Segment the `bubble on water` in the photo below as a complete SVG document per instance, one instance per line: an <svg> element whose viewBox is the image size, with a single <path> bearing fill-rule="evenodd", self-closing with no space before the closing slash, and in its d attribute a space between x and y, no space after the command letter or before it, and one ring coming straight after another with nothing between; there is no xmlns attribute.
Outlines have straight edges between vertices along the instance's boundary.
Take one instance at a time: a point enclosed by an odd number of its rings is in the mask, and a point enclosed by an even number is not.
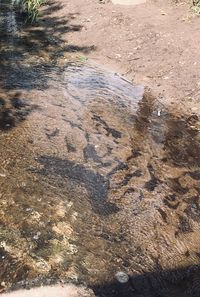
<svg viewBox="0 0 200 297"><path fill-rule="evenodd" d="M121 283L127 283L129 279L128 273L127 275L125 272L119 271L121 272L117 272L115 276L117 280Z"/></svg>

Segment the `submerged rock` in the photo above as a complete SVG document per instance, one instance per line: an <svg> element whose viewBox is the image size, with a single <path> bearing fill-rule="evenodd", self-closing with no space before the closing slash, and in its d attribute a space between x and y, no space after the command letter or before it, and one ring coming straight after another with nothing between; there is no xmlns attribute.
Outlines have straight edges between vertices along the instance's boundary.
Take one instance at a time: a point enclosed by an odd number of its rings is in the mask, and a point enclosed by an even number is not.
<svg viewBox="0 0 200 297"><path fill-rule="evenodd" d="M129 276L124 272L120 271L118 272L117 272L115 276L117 280L121 283L127 283L129 280Z"/></svg>

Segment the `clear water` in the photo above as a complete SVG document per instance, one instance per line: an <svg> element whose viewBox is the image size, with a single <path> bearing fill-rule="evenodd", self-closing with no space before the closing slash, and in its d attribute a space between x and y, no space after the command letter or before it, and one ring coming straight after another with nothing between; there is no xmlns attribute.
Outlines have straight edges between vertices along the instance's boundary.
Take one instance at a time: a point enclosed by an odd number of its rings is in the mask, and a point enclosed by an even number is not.
<svg viewBox="0 0 200 297"><path fill-rule="evenodd" d="M199 120L197 115L179 115L178 111L171 112L141 86L134 86L123 78L92 63L78 61L69 57L74 50L84 50L77 47L66 47L58 32L63 33L64 20L49 19L49 13L45 15L39 26L23 26L20 19L15 26L14 15L9 13L9 6L1 3L1 27L6 29L1 31L0 74L0 190L0 285L1 290L23 286L27 287L61 281L68 282L84 283L93 288L98 296L142 297L161 296L194 296L199 293L199 219L200 167ZM18 34L13 34L12 43L9 35L17 29ZM93 50L89 46L85 51Z"/></svg>

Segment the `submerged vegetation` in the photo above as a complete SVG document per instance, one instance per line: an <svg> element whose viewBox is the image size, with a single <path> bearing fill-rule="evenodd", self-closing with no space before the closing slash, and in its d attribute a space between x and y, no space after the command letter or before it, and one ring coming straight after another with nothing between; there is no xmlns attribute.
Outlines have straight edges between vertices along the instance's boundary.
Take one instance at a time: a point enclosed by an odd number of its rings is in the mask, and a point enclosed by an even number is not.
<svg viewBox="0 0 200 297"><path fill-rule="evenodd" d="M193 0L193 8L196 13L200 14L200 0Z"/></svg>
<svg viewBox="0 0 200 297"><path fill-rule="evenodd" d="M26 20L32 22L36 21L39 15L39 9L42 4L43 4L43 0L16 0L16 4L21 13L25 13L27 17Z"/></svg>

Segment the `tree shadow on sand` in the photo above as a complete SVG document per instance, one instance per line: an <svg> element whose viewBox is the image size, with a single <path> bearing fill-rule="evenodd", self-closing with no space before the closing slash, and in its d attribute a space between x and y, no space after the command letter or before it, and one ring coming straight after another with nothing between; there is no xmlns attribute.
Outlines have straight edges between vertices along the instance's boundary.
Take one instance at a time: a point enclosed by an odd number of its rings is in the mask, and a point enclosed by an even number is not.
<svg viewBox="0 0 200 297"><path fill-rule="evenodd" d="M129 277L129 281L125 283L121 283L116 280L106 283L93 286L92 288L94 291L96 296L103 297L170 297L195 297L200 296L200 267L197 265L192 265L187 267L171 270L155 269L155 271L147 273L136 275L132 275Z"/></svg>
<svg viewBox="0 0 200 297"><path fill-rule="evenodd" d="M23 15L16 14L14 8L8 0L3 0L0 5L0 94L0 98L3 98L4 104L1 104L0 117L2 122L2 112L12 113L10 105L14 90L19 96L19 91L42 90L47 89L49 80L58 80L64 69L67 65L68 59L67 54L76 52L87 53L94 50L94 46L78 46L66 42L66 34L70 32L80 31L83 27L75 22L78 15L70 13L62 17L55 16L62 8L62 6L52 1L42 8L42 14L37 23L31 25L25 22ZM60 60L64 60L64 66L60 66ZM0 124L1 128L7 124Z"/></svg>

